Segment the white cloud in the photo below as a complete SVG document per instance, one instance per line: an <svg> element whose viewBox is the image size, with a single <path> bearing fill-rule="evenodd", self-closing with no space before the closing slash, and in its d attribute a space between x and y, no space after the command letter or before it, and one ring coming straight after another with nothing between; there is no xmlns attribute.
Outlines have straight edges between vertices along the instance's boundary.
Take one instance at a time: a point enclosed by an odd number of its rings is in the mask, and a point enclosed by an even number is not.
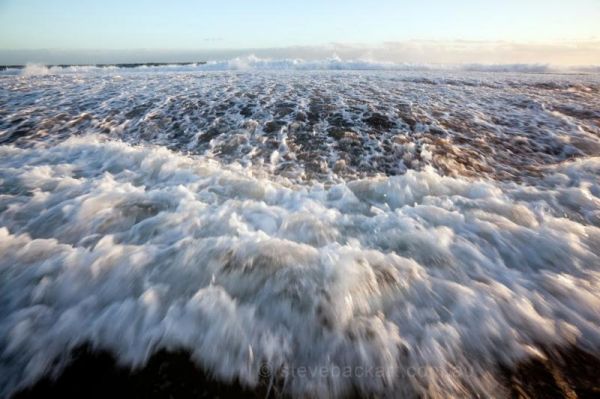
<svg viewBox="0 0 600 399"><path fill-rule="evenodd" d="M29 62L35 62L52 64L69 63L113 63L136 62L164 62L187 61L220 60L253 54L265 58L300 58L309 60L322 59L335 55L343 59L364 59L397 63L434 64L469 64L473 63L492 64L548 64L561 66L568 65L600 65L600 40L578 41L569 41L550 43L523 43L500 41L495 42L483 41L438 41L414 40L416 41L387 42L376 45L337 43L332 43L320 46L301 46L274 48L211 50L108 50L0 50L0 64L23 64Z"/></svg>

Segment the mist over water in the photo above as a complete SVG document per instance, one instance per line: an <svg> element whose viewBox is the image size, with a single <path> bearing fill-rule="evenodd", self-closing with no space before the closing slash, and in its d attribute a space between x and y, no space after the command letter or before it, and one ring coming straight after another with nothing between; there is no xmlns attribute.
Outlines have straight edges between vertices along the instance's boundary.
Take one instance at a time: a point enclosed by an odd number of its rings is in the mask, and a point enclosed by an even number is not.
<svg viewBox="0 0 600 399"><path fill-rule="evenodd" d="M468 392L489 396L503 396L498 369L542 354L544 348L573 346L598 353L600 342L600 83L599 75L549 75L516 68L496 74L470 70L374 70L330 59L325 69L287 60L269 66L257 59L199 66L122 69L28 67L17 74L6 70L0 81L0 396L12 392L63 366L71 349L85 343L112 351L126 365L141 366L159 349L186 348L200 366L224 381L238 380L252 388L265 375L284 374L286 393L297 396L342 396L350 394L393 396L463 396ZM298 373L304 367L319 373Z"/></svg>

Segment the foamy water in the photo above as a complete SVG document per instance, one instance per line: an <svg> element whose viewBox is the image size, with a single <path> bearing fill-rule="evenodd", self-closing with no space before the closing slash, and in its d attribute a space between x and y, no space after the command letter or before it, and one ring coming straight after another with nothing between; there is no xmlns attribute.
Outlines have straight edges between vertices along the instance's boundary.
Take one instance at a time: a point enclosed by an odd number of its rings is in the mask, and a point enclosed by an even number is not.
<svg viewBox="0 0 600 399"><path fill-rule="evenodd" d="M598 353L600 349L600 122L597 76L500 74L408 71L188 71L166 70L42 73L0 77L0 267L0 386L2 395L32 383L51 370L59 370L70 350L86 342L113 351L124 365L141 366L158 349L186 348L200 366L223 380L237 379L254 387L265 374L283 376L286 393L301 396L342 396L353 392L388 396L502 394L497 369L542 354L542 348L575 346Z"/></svg>

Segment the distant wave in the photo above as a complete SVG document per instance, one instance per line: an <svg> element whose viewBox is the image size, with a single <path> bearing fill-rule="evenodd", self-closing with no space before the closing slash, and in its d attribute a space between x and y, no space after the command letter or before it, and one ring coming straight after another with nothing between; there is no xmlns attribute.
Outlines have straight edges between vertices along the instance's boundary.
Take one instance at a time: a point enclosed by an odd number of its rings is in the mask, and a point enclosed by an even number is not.
<svg viewBox="0 0 600 399"><path fill-rule="evenodd" d="M147 63L91 65L68 65L48 66L37 64L28 64L24 66L10 66L0 67L0 74L9 75L35 76L52 74L121 71L145 71L149 72L172 71L190 72L197 71L294 70L312 71L327 70L355 70L360 71L377 70L400 71L434 71L438 70L501 73L600 73L600 66L584 66L562 67L545 64L423 64L411 63L397 63L364 59L346 60L336 56L325 59L315 60L308 60L297 58L274 59L257 57L253 55L223 60L193 63Z"/></svg>
<svg viewBox="0 0 600 399"><path fill-rule="evenodd" d="M201 63L176 63L172 64L142 63L134 64L114 64L92 65L61 65L49 66L38 64L29 64L22 66L5 67L4 74L19 74L23 76L36 76L54 74L77 73L97 72L137 70L152 71L159 71L163 70L174 71L196 71Z"/></svg>
<svg viewBox="0 0 600 399"><path fill-rule="evenodd" d="M50 68L47 67L43 65L33 64L29 64L25 66L21 72L21 75L26 76L42 76L50 74Z"/></svg>
<svg viewBox="0 0 600 399"><path fill-rule="evenodd" d="M545 64L429 64L384 62L365 59L345 60L335 56L321 60L287 59L266 59L251 55L222 61L210 61L198 68L205 70L325 70L389 70L412 71L446 70L488 72L544 73L577 70L573 68L563 68L555 67ZM586 72L600 72L600 67L586 67Z"/></svg>
<svg viewBox="0 0 600 399"><path fill-rule="evenodd" d="M268 70L385 70L408 69L429 69L429 67L424 65L402 64L397 64L389 62L380 62L368 60L343 60L336 56L327 59L319 60L289 59L276 59L260 58L253 55L243 57L238 57L233 59L221 61L210 61L199 68L206 70L243 70L247 69Z"/></svg>
<svg viewBox="0 0 600 399"><path fill-rule="evenodd" d="M489 72L507 72L530 73L546 73L560 70L545 64L466 64L459 66L459 69L466 71Z"/></svg>
<svg viewBox="0 0 600 399"><path fill-rule="evenodd" d="M383 70L418 71L439 70L462 71L487 72L543 73L560 72L582 72L595 73L600 72L600 66L562 67L545 64L474 64L435 64L401 63L386 62L360 59L356 60L344 60L336 56L327 59L319 60L287 59L266 59L252 56L240 57L223 61L210 61L198 68L205 70L243 70L247 69L264 70Z"/></svg>

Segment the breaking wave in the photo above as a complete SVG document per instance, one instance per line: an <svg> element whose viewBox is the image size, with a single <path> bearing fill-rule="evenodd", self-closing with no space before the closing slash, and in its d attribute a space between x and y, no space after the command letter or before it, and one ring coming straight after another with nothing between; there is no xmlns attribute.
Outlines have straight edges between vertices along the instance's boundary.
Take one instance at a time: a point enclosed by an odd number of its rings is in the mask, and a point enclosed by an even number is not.
<svg viewBox="0 0 600 399"><path fill-rule="evenodd" d="M336 56L323 60L283 59L273 59L261 58L252 55L244 57L240 57L229 60L219 61L210 61L200 67L201 69L210 70L244 70L248 69L261 70L410 70L428 68L430 67L425 65L401 64L397 64L389 62L379 62L367 60L343 60Z"/></svg>
<svg viewBox="0 0 600 399"><path fill-rule="evenodd" d="M402 63L385 62L372 60L345 60L335 56L328 59L320 60L286 59L264 59L252 55L223 61L210 61L198 68L209 70L244 70L248 69L261 70L371 70L420 71L446 70L455 71L500 72L529 73L539 73L577 71L579 68L561 68L543 64L436 64ZM592 67L583 69L588 72L593 71Z"/></svg>
<svg viewBox="0 0 600 399"><path fill-rule="evenodd" d="M307 71L330 70L379 70L402 71L467 71L505 73L598 73L600 66L563 67L544 64L439 64L397 63L371 60L367 59L348 60L335 56L320 60L307 60L298 58L280 59L260 58L253 55L248 55L225 60L191 63L161 64L150 63L134 64L78 65L47 66L39 64L28 64L21 68L8 68L0 72L5 75L18 74L25 76L32 76L52 74L104 72L116 69L121 70L141 70L151 72L164 71L168 72L217 71L271 70L302 70Z"/></svg>

